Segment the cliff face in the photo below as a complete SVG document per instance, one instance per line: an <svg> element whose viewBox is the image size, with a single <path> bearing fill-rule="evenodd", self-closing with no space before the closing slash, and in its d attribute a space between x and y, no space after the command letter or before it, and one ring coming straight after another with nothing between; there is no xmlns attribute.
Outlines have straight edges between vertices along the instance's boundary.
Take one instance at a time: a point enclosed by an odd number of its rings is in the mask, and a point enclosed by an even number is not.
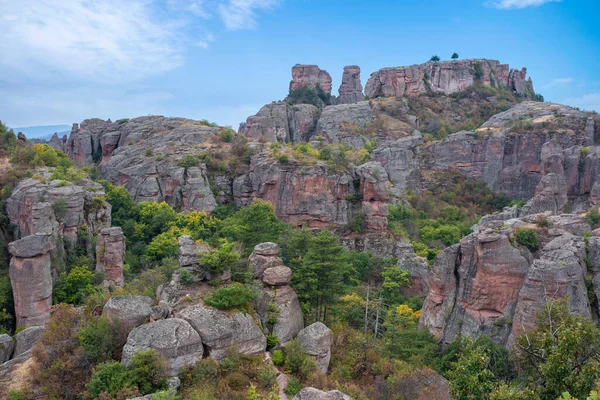
<svg viewBox="0 0 600 400"><path fill-rule="evenodd" d="M316 65L305 65L297 64L292 69L292 80L290 83L290 92L302 87L315 88L319 85L325 93L331 93L332 87L332 80L330 74L326 71L321 69Z"/></svg>
<svg viewBox="0 0 600 400"><path fill-rule="evenodd" d="M473 59L442 62L431 62L419 65L400 67L384 68L372 74L365 87L365 95L370 97L387 96L407 96L423 94L428 92L450 94L462 91L476 83L497 88L502 87L508 88L523 96L533 92L533 87L531 81L526 81L526 69L518 70L510 69L508 65L495 60Z"/></svg>

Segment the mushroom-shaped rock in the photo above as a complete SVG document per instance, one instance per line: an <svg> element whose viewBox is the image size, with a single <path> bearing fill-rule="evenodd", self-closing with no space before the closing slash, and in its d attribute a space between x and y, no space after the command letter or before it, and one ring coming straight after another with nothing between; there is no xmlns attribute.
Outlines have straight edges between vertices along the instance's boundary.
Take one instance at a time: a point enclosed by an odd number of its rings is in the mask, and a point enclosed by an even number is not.
<svg viewBox="0 0 600 400"><path fill-rule="evenodd" d="M13 340L10 336L6 334L2 334L0 337L0 364L8 361L11 357L13 352L14 346Z"/></svg>
<svg viewBox="0 0 600 400"><path fill-rule="evenodd" d="M287 285L291 281L292 277L292 270L285 266L278 266L274 267L268 268L263 273L262 281L269 285L276 286L280 286Z"/></svg>
<svg viewBox="0 0 600 400"><path fill-rule="evenodd" d="M193 365L202 358L204 350L200 336L187 321L176 318L171 318L142 325L132 331L128 336L127 342L123 348L122 363L128 365L132 357L139 351L150 349L155 349L167 362L170 376L177 376L185 365Z"/></svg>
<svg viewBox="0 0 600 400"><path fill-rule="evenodd" d="M296 394L293 398L293 400L352 400L351 397L337 390L325 392L312 387L305 387Z"/></svg>
<svg viewBox="0 0 600 400"><path fill-rule="evenodd" d="M331 356L331 347L333 343L333 332L324 324L320 322L315 322L299 332L297 337L303 350L312 356L316 359L318 368L322 372L326 374L328 367Z"/></svg>
<svg viewBox="0 0 600 400"><path fill-rule="evenodd" d="M283 266L283 262L277 255L279 251L279 247L276 243L267 242L256 245L253 252L249 258L249 263L253 270L256 278L261 279L265 270L274 267Z"/></svg>
<svg viewBox="0 0 600 400"><path fill-rule="evenodd" d="M256 354L266 351L266 338L261 330L254 321L251 315L241 312L232 314L203 305L196 305L185 308L179 312L179 316L189 322L194 329L198 332L211 357L217 360L222 360L225 356L228 348L236 346L238 351L243 354Z"/></svg>
<svg viewBox="0 0 600 400"><path fill-rule="evenodd" d="M115 296L110 298L104 307L102 315L110 319L118 319L128 332L137 327L147 322L151 314L151 309L153 301L150 297L144 296Z"/></svg>
<svg viewBox="0 0 600 400"><path fill-rule="evenodd" d="M15 339L16 342L15 347L13 358L18 356L32 349L41 336L44 331L44 328L40 326L33 326L23 330L16 334Z"/></svg>

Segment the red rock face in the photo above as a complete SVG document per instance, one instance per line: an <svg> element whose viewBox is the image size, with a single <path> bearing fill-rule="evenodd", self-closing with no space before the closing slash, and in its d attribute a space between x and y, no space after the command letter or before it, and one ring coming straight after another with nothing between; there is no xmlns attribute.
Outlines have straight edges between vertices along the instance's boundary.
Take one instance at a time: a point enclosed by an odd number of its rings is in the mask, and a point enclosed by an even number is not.
<svg viewBox="0 0 600 400"><path fill-rule="evenodd" d="M331 93L332 87L332 79L328 72L320 69L317 65L297 65L292 68L292 80L290 83L290 91L298 89L302 87L316 88L319 84L326 93Z"/></svg>
<svg viewBox="0 0 600 400"><path fill-rule="evenodd" d="M37 325L42 325L49 319L52 302L52 287L51 264L50 255L46 254L40 256L28 258L24 258L12 257L10 264L10 275L14 298L16 320L17 326L22 326L27 327Z"/></svg>
<svg viewBox="0 0 600 400"><path fill-rule="evenodd" d="M102 229L98 235L96 251L97 262L96 265L96 271L103 273L106 281L110 286L117 287L122 287L124 282L123 274L123 270L125 250L125 237L120 227Z"/></svg>

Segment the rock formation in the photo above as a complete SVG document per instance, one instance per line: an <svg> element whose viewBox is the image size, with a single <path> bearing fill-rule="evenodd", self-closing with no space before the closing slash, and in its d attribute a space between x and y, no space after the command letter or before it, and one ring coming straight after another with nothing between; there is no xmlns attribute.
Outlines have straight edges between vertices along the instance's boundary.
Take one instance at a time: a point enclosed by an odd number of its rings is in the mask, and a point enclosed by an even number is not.
<svg viewBox="0 0 600 400"><path fill-rule="evenodd" d="M355 103L364 100L363 89L360 78L360 67L355 65L351 66L345 66L343 71L342 82L339 89L339 95L337 99L337 104L346 104Z"/></svg>
<svg viewBox="0 0 600 400"><path fill-rule="evenodd" d="M102 311L102 315L112 320L118 320L126 331L129 332L135 328L148 322L151 312L151 308L153 301L150 297L144 296L112 296L105 305Z"/></svg>
<svg viewBox="0 0 600 400"><path fill-rule="evenodd" d="M312 387L305 387L296 394L293 398L293 400L353 400L349 396L337 390L325 392Z"/></svg>
<svg viewBox="0 0 600 400"><path fill-rule="evenodd" d="M125 252L125 237L120 227L113 227L101 229L98 235L96 249L96 271L104 274L106 285L118 288L123 287L124 280L123 271Z"/></svg>
<svg viewBox="0 0 600 400"><path fill-rule="evenodd" d="M332 79L328 72L320 69L317 65L305 65L297 64L292 69L292 80L289 88L290 92L303 87L316 88L318 84L325 93L331 93L332 85Z"/></svg>
<svg viewBox="0 0 600 400"><path fill-rule="evenodd" d="M279 344L284 345L295 337L304 327L304 318L297 295L293 289L288 285L292 278L292 272L290 268L283 266L283 262L277 255L279 251L278 245L274 243L263 243L256 246L249 259L250 266L254 271L254 275L257 280L257 287L256 310L263 328L269 333L273 334L277 337Z"/></svg>
<svg viewBox="0 0 600 400"><path fill-rule="evenodd" d="M383 165L376 161L372 161L364 164L354 170L360 179L360 194L362 201L362 209L361 211L364 216L367 229L376 230L387 230L389 210L387 204L389 201L389 188L391 184L388 179L387 173Z"/></svg>
<svg viewBox="0 0 600 400"><path fill-rule="evenodd" d="M178 313L178 317L187 321L199 334L209 356L217 360L221 360L226 356L227 350L236 346L238 351L243 354L257 354L266 351L266 338L259 327L255 323L252 316L243 312L229 313L215 309L205 305L196 305L185 308Z"/></svg>
<svg viewBox="0 0 600 400"><path fill-rule="evenodd" d="M529 91L533 92L532 83L525 80L527 70L523 67L522 71L510 70L508 65L495 60L473 59L442 62L430 62L425 64L381 69L371 75L365 87L365 95L372 98L380 96L394 96L399 97L403 96L424 94L430 91L447 95L461 91L477 83L487 86L498 87L507 87L521 95L526 95Z"/></svg>
<svg viewBox="0 0 600 400"><path fill-rule="evenodd" d="M290 105L281 102L264 105L256 115L248 117L245 123L241 124L239 129L239 133L244 135L250 142L257 142L261 140L265 140L269 142L292 142L297 143L310 141L316 129L317 120L319 119L320 111L316 106L309 104Z"/></svg>
<svg viewBox="0 0 600 400"><path fill-rule="evenodd" d="M50 308L52 304L52 269L50 252L54 250L56 245L54 237L50 234L34 234L15 241L9 244L9 250L12 256L9 271L15 306L15 313L17 326L29 327L36 325L43 325L50 316Z"/></svg>
<svg viewBox="0 0 600 400"><path fill-rule="evenodd" d="M199 335L188 322L177 318L172 318L143 325L135 329L128 335L127 342L123 348L122 363L128 365L132 357L139 351L150 349L155 349L167 362L170 376L175 376L179 374L186 365L193 366L196 362L202 358L204 351L202 342Z"/></svg>
<svg viewBox="0 0 600 400"><path fill-rule="evenodd" d="M10 359L13 353L14 347L14 343L12 337L7 334L0 334L0 364L4 363Z"/></svg>
<svg viewBox="0 0 600 400"><path fill-rule="evenodd" d="M200 260L203 253L209 252L212 249L207 245L203 243L197 243L189 236L183 236L178 238L179 246L179 267L190 272L192 277L193 281L198 282L203 280L212 281L212 280L225 281L231 279L231 270L229 269L219 274L216 274L207 267L200 264Z"/></svg>
<svg viewBox="0 0 600 400"><path fill-rule="evenodd" d="M15 335L15 345L14 352L12 357L15 358L21 355L30 351L35 345L40 338L44 331L44 328L40 326L33 326L22 330Z"/></svg>
<svg viewBox="0 0 600 400"><path fill-rule="evenodd" d="M299 340L302 350L312 356L316 361L318 369L323 373L327 373L328 368L331 357L331 347L333 343L333 333L327 326L320 322L316 322L299 331L297 338Z"/></svg>

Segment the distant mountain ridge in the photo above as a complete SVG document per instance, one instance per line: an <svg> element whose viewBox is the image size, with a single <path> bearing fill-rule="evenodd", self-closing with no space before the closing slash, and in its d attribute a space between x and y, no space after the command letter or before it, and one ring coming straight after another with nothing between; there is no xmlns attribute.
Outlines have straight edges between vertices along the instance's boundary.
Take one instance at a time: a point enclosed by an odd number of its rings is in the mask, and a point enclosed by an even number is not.
<svg viewBox="0 0 600 400"><path fill-rule="evenodd" d="M57 132L61 136L65 134L69 134L71 129L71 125L44 125L40 126L18 127L9 127L16 133L21 132L27 136L27 138L37 138L42 139L49 140L53 134L53 133Z"/></svg>

